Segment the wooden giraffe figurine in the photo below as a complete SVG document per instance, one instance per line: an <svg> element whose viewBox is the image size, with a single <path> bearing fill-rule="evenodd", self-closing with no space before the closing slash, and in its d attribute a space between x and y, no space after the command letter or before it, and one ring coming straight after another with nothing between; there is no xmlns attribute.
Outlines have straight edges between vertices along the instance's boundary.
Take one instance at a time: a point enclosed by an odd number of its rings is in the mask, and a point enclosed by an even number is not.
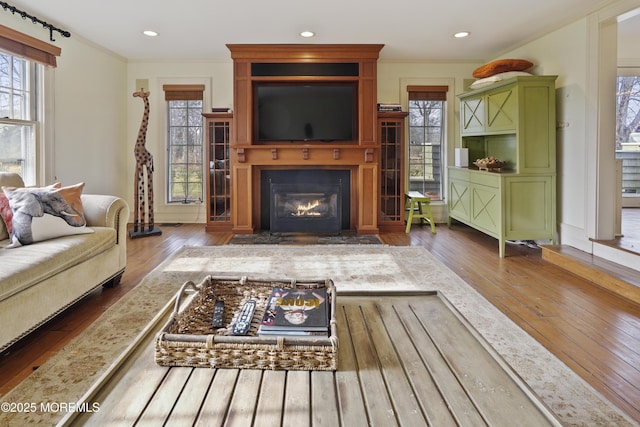
<svg viewBox="0 0 640 427"><path fill-rule="evenodd" d="M135 174L136 180L134 191L135 206L134 211L134 229L129 233L131 238L148 236L161 234L160 230L154 226L153 187L153 156L146 148L146 135L149 117L149 103L148 99L150 92L141 90L132 94L133 96L142 98L144 103L144 111L134 150L134 154L136 162ZM148 204L148 229L145 230L145 169L146 171L146 188Z"/></svg>

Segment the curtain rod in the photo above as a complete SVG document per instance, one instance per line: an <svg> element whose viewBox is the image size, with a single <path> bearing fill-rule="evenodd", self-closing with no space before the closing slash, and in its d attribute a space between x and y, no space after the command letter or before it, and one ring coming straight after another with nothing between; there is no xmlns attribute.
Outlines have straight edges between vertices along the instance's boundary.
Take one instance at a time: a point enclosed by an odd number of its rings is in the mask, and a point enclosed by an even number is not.
<svg viewBox="0 0 640 427"><path fill-rule="evenodd" d="M13 14L18 14L24 19L30 19L34 24L38 23L42 25L44 28L49 30L50 36L50 41L54 42L53 33L55 31L59 33L64 37L69 37L71 36L70 32L61 29L40 19L5 2L0 1L0 6L2 6L5 11L9 11Z"/></svg>

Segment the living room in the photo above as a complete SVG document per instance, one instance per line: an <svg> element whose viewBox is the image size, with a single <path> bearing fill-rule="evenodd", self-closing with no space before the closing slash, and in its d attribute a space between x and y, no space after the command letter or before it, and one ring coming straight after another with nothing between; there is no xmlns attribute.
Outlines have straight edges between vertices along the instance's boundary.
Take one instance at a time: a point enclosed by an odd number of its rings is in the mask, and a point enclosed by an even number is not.
<svg viewBox="0 0 640 427"><path fill-rule="evenodd" d="M392 57L400 47L387 44L384 36L367 43L386 43L377 64L377 101L406 104L407 85L444 85L449 87L447 119L446 162L453 165L454 149L459 138L458 108L456 98L473 80L472 71L483 64L498 57L530 58L535 64L531 72L542 75L558 75L556 85L558 128L558 145L562 154L558 156L558 236L562 244L628 264L626 255L598 246L593 240L610 240L615 234L614 192L609 189L614 182L608 156L599 156L603 130L609 125L597 113L601 91L599 78L612 71L605 66L605 55L595 47L594 39L605 43L611 37L604 24L639 7L638 2L616 1L601 5L597 2L556 26L519 43L507 43L486 57L454 60ZM52 102L53 120L46 131L55 136L54 142L43 149L45 161L37 184L86 182L85 192L118 195L134 206L134 161L133 148L142 112L140 100L131 96L140 78L149 82L151 108L146 146L155 156L156 165L165 165L165 103L161 88L166 84L200 84L205 86L205 112L214 107L228 107L234 109L233 64L225 44L235 42L223 37L207 37L206 44L215 39L226 56L211 58L165 58L155 55L134 58L120 55L87 39L75 29L69 39L55 35L53 44L63 48L57 67L51 70L48 82L56 97ZM201 203L181 204L165 203L162 184L158 184L155 208L156 223L161 224L204 224L206 207ZM3 24L47 42L48 32L28 21L5 12ZM41 13L25 1L14 4L65 29L65 19ZM447 220L446 203L432 202L432 208L440 232ZM413 229L409 241L412 245L417 231L422 245L432 245L429 234ZM166 183L165 167L156 167L155 183ZM163 42L161 37L148 43ZM101 159L94 162L78 159Z"/></svg>

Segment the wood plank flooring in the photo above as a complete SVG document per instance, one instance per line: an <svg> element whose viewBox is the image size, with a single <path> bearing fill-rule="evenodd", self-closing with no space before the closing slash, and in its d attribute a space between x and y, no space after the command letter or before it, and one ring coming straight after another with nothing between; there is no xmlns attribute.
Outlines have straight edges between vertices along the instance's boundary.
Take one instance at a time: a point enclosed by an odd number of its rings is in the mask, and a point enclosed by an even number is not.
<svg viewBox="0 0 640 427"><path fill-rule="evenodd" d="M99 388L89 400L101 402L101 411L91 414L72 414L65 425L79 422L85 426L124 425L220 425L241 427L248 426L344 426L367 425L402 426L511 426L517 417L519 426L562 425L513 371L505 366L492 348L477 336L465 321L436 292L405 292L395 294L343 293L337 305L339 349L337 371L266 371L231 369L163 368L153 362L153 330L141 344L138 351Z"/></svg>
<svg viewBox="0 0 640 427"><path fill-rule="evenodd" d="M615 404L640 423L640 306L628 302L560 268L542 260L540 249L508 244L505 258L499 258L497 240L458 223L449 228L438 223L437 234L432 235L429 227L413 226L409 235L402 233L382 234L381 238L386 244L424 246L491 302ZM97 318L103 311L136 285L149 271L183 245L225 245L233 236L229 233L205 233L203 225L161 226L163 235L128 241L128 266L120 286L114 289L99 290L0 356L0 395L4 394Z"/></svg>

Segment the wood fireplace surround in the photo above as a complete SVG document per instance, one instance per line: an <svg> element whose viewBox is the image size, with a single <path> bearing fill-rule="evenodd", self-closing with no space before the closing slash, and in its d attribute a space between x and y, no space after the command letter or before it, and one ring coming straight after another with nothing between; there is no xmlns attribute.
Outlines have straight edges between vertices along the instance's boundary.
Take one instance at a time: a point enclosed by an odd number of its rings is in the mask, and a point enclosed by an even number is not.
<svg viewBox="0 0 640 427"><path fill-rule="evenodd" d="M232 232L242 234L251 234L265 226L261 223L261 175L263 170L326 169L350 170L351 174L350 185L350 228L361 234L378 234L380 146L377 131L377 61L382 45L317 45L311 44L289 45L245 45L229 44L234 70L234 102L233 129L230 142L231 192L231 212ZM275 82L279 83L304 82L351 83L357 87L357 107L356 130L353 140L336 142L282 142L258 143L254 136L254 86L264 82ZM355 68L355 72L342 73L340 64ZM276 72L255 72L265 64ZM314 71L328 68L323 65L314 68L313 64L324 64L337 71Z"/></svg>

